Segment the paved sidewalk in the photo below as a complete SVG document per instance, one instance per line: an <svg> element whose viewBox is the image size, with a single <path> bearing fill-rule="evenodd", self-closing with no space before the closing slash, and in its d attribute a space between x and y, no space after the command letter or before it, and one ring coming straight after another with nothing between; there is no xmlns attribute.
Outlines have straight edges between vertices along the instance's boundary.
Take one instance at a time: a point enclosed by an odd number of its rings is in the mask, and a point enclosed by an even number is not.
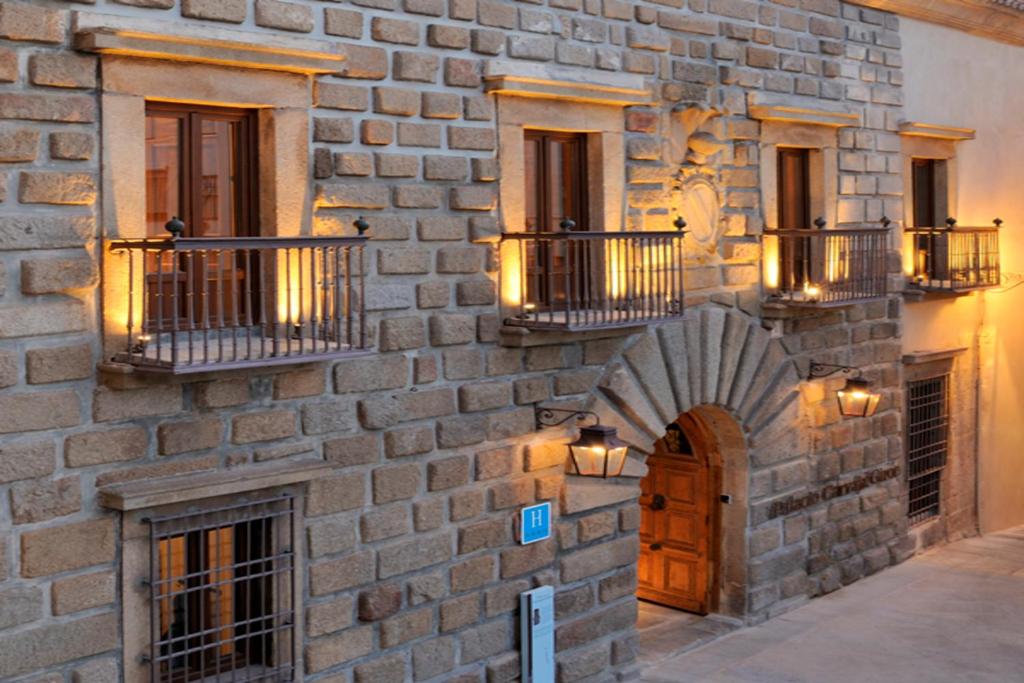
<svg viewBox="0 0 1024 683"><path fill-rule="evenodd" d="M941 547L758 626L730 633L690 652L666 658L645 670L643 681L657 683L1024 683L1024 527Z"/></svg>

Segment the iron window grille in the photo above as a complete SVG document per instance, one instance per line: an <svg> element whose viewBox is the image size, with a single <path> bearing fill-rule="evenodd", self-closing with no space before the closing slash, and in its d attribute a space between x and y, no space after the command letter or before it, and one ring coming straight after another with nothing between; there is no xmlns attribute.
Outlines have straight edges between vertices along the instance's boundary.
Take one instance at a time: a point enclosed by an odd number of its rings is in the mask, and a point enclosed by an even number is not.
<svg viewBox="0 0 1024 683"><path fill-rule="evenodd" d="M235 683L286 683L294 680L295 644L294 621L294 558L291 547L294 534L294 496L284 495L205 510L148 519L150 534L150 613L151 645L148 660L151 683L178 683L228 681Z"/></svg>
<svg viewBox="0 0 1024 683"><path fill-rule="evenodd" d="M908 513L912 525L938 515L940 511L941 476L948 457L949 432L948 395L948 375L908 383L907 406L907 478L909 494Z"/></svg>

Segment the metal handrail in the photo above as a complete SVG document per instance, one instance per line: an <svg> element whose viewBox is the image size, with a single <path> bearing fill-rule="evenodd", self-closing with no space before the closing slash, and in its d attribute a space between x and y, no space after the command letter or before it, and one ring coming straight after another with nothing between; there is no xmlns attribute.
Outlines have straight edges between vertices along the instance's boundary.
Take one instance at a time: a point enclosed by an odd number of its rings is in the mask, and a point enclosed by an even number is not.
<svg viewBox="0 0 1024 683"><path fill-rule="evenodd" d="M512 232L501 235L502 300L506 305L505 325L543 329L582 330L632 326L681 317L683 313L683 275L685 223L680 217L675 223L677 231L628 232L564 230L560 232Z"/></svg>

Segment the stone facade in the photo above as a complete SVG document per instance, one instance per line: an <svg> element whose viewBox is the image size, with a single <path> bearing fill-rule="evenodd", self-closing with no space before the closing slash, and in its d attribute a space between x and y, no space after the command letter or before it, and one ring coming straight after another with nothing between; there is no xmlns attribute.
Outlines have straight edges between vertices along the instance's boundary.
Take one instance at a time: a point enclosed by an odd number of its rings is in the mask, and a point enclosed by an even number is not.
<svg viewBox="0 0 1024 683"><path fill-rule="evenodd" d="M512 681L519 676L517 595L544 583L556 587L558 681L625 680L636 675L635 594L642 454L679 414L692 410L733 426L742 455L722 465L746 489L739 523L726 529L737 586L720 608L753 624L907 558L915 548L907 533L902 479L893 479L790 515L770 517L771 502L902 462L901 300L895 296L836 309L796 313L762 305L762 122L748 115L754 104L773 103L854 114L858 123L836 130L836 196L824 198L835 223L849 227L875 224L883 214L902 217L900 24L894 15L835 0L349 0L100 0L0 2L0 162L0 530L0 680L114 682L138 655L125 649L123 591L132 590L119 550L131 524L99 503L97 492L125 483L319 458L333 469L307 485L302 656L306 681ZM107 89L116 58L74 49L79 26L162 26L169 35L211 30L226 41L309 40L341 48L347 57L341 74L302 77L296 97L312 94L311 108L290 107L310 132L306 168L300 234L349 234L354 217L365 214L372 238L367 299L376 351L365 357L300 367L212 373L189 379L129 375L107 365L104 241L118 236L122 176L110 177L104 143L120 133L98 125L119 105ZM617 333L515 337L502 330L497 298L497 233L522 229L506 223L499 188L522 178L502 176L497 96L485 92L485 74L495 60L568 67L593 82L626 74L648 90L647 105L618 107L625 164L619 215L603 215L606 229L667 230L697 178L719 198L708 231L687 247L685 320ZM536 430L535 404L594 409L635 447L629 478L595 483L565 474L565 430ZM810 360L861 366L884 396L875 418L844 421L832 395L841 380L806 381ZM512 535L517 508L542 499L556 502L556 537L521 547ZM895 236L889 270L899 282ZM715 111L695 124L686 111Z"/></svg>

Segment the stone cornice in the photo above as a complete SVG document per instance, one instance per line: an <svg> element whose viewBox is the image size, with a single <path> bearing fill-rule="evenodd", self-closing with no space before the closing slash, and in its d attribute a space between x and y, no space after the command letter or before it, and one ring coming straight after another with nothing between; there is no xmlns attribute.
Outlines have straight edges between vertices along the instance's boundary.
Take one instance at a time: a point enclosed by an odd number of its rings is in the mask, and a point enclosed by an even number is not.
<svg viewBox="0 0 1024 683"><path fill-rule="evenodd" d="M938 125L919 122L904 121L899 123L899 131L901 135L934 138L953 141L975 140L975 130L972 129Z"/></svg>
<svg viewBox="0 0 1024 683"><path fill-rule="evenodd" d="M903 363L906 365L916 365L951 359L967 351L967 347L954 347L956 348L913 351L903 355Z"/></svg>
<svg viewBox="0 0 1024 683"><path fill-rule="evenodd" d="M334 43L218 28L196 27L167 22L156 24L152 21L82 12L75 15L75 48L85 52L259 69L305 74L339 73L343 71L345 56L343 47Z"/></svg>
<svg viewBox="0 0 1024 683"><path fill-rule="evenodd" d="M600 81L596 80L592 72L556 66L492 60L486 64L484 79L486 92L511 96L551 99L602 104L622 107L651 104L654 100L650 89L644 85L643 78L632 74L602 73Z"/></svg>
<svg viewBox="0 0 1024 683"><path fill-rule="evenodd" d="M750 118L765 121L780 121L790 123L799 123L831 127L857 126L860 122L860 117L857 113L833 111L792 105L772 104L751 104L748 108Z"/></svg>
<svg viewBox="0 0 1024 683"><path fill-rule="evenodd" d="M1024 12L1010 5L992 0L849 0L854 4L891 12L895 14L951 27L972 34L1024 47Z"/></svg>

